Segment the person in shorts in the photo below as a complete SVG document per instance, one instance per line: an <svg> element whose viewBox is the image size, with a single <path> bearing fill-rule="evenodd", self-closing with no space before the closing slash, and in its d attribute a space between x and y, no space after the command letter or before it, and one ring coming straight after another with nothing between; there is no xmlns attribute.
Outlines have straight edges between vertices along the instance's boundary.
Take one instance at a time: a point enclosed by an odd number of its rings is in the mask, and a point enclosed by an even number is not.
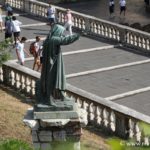
<svg viewBox="0 0 150 150"><path fill-rule="evenodd" d="M114 0L109 0L109 8L110 18L114 12Z"/></svg>
<svg viewBox="0 0 150 150"><path fill-rule="evenodd" d="M12 30L14 35L14 39L15 43L14 43L16 46L17 40L20 41L20 37L19 39L21 30L20 27L21 24L22 26L22 22L18 21L14 15L12 18L11 26L12 24Z"/></svg>
<svg viewBox="0 0 150 150"><path fill-rule="evenodd" d="M36 36L35 40L36 39L34 43L34 53L32 54L34 58L33 67L33 69L34 71L37 66L37 72L39 70L40 62L39 52L40 48L40 42L41 38L39 36Z"/></svg>
<svg viewBox="0 0 150 150"><path fill-rule="evenodd" d="M51 5L49 5L49 7L47 11L47 16L50 26L52 26L55 22L55 8Z"/></svg>
<svg viewBox="0 0 150 150"><path fill-rule="evenodd" d="M72 34L72 26L73 24L72 19L72 15L70 9L67 9L66 12L65 19L65 23L64 28L67 29L68 27L69 33L71 36Z"/></svg>
<svg viewBox="0 0 150 150"><path fill-rule="evenodd" d="M38 71L42 70L43 58L43 46L40 46L39 53L40 60L40 64L38 66L37 72Z"/></svg>
<svg viewBox="0 0 150 150"><path fill-rule="evenodd" d="M124 16L125 16L126 10L126 0L120 0L120 14L121 16L122 12L124 12Z"/></svg>
<svg viewBox="0 0 150 150"><path fill-rule="evenodd" d="M21 40L22 41L19 41L16 45L16 53L18 60L20 64L20 65L24 65L25 60L25 56L24 52L29 56L31 55L26 51L24 47L24 43L26 42L27 38L26 37L22 37Z"/></svg>

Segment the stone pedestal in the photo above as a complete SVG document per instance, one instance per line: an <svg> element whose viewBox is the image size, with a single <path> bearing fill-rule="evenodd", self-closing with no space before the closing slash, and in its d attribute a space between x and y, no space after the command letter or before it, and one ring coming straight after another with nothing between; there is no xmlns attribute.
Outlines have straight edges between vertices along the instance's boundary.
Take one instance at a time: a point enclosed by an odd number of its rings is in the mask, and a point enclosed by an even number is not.
<svg viewBox="0 0 150 150"><path fill-rule="evenodd" d="M78 107L74 106L73 110L67 110L69 111L61 110L57 110L49 111L51 110L42 111L40 110L39 106L35 106L34 108L28 109L27 113L24 118L24 122L27 126L31 128L32 138L35 149L46 150L56 150L54 149L61 150L80 150L80 139L82 132L82 127L86 125L87 123L87 115L86 111L82 109L78 109Z"/></svg>

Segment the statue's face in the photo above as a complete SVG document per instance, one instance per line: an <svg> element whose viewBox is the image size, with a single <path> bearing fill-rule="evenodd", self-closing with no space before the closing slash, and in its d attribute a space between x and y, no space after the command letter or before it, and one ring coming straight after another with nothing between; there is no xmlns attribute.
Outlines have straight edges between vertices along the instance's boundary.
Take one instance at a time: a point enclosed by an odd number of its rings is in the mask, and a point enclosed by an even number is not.
<svg viewBox="0 0 150 150"><path fill-rule="evenodd" d="M58 37L63 36L64 36L64 34L65 28L63 26L59 25L55 25L52 29L51 32L52 36L60 36Z"/></svg>

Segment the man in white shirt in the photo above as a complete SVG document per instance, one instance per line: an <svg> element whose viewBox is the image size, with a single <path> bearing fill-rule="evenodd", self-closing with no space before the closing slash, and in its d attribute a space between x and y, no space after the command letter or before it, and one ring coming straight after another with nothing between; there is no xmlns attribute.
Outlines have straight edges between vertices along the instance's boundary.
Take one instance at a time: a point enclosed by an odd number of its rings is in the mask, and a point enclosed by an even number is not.
<svg viewBox="0 0 150 150"><path fill-rule="evenodd" d="M21 26L22 22L18 21L14 15L12 18L11 26L12 24L12 29L14 36L15 46L17 42L17 39L19 42L20 38L19 40L21 30L20 28L20 24Z"/></svg>
<svg viewBox="0 0 150 150"><path fill-rule="evenodd" d="M27 39L25 38L27 37L22 37L21 41L16 44L16 52L18 60L21 65L24 65L25 57L24 52L29 56L30 56L28 52L24 49L24 44Z"/></svg>
<svg viewBox="0 0 150 150"><path fill-rule="evenodd" d="M124 16L125 16L126 8L126 0L120 0L120 14L121 16L122 12L124 12Z"/></svg>

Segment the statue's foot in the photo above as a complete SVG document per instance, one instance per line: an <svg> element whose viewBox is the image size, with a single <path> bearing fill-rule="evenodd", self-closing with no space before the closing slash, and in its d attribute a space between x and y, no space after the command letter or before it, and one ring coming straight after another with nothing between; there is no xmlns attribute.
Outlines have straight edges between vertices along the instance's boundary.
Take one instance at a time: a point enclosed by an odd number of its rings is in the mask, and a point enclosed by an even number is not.
<svg viewBox="0 0 150 150"><path fill-rule="evenodd" d="M55 106L56 107L57 106L53 99L53 97L50 97L49 105L51 106Z"/></svg>
<svg viewBox="0 0 150 150"><path fill-rule="evenodd" d="M51 100L50 101L49 105L52 106L57 107L56 103Z"/></svg>

